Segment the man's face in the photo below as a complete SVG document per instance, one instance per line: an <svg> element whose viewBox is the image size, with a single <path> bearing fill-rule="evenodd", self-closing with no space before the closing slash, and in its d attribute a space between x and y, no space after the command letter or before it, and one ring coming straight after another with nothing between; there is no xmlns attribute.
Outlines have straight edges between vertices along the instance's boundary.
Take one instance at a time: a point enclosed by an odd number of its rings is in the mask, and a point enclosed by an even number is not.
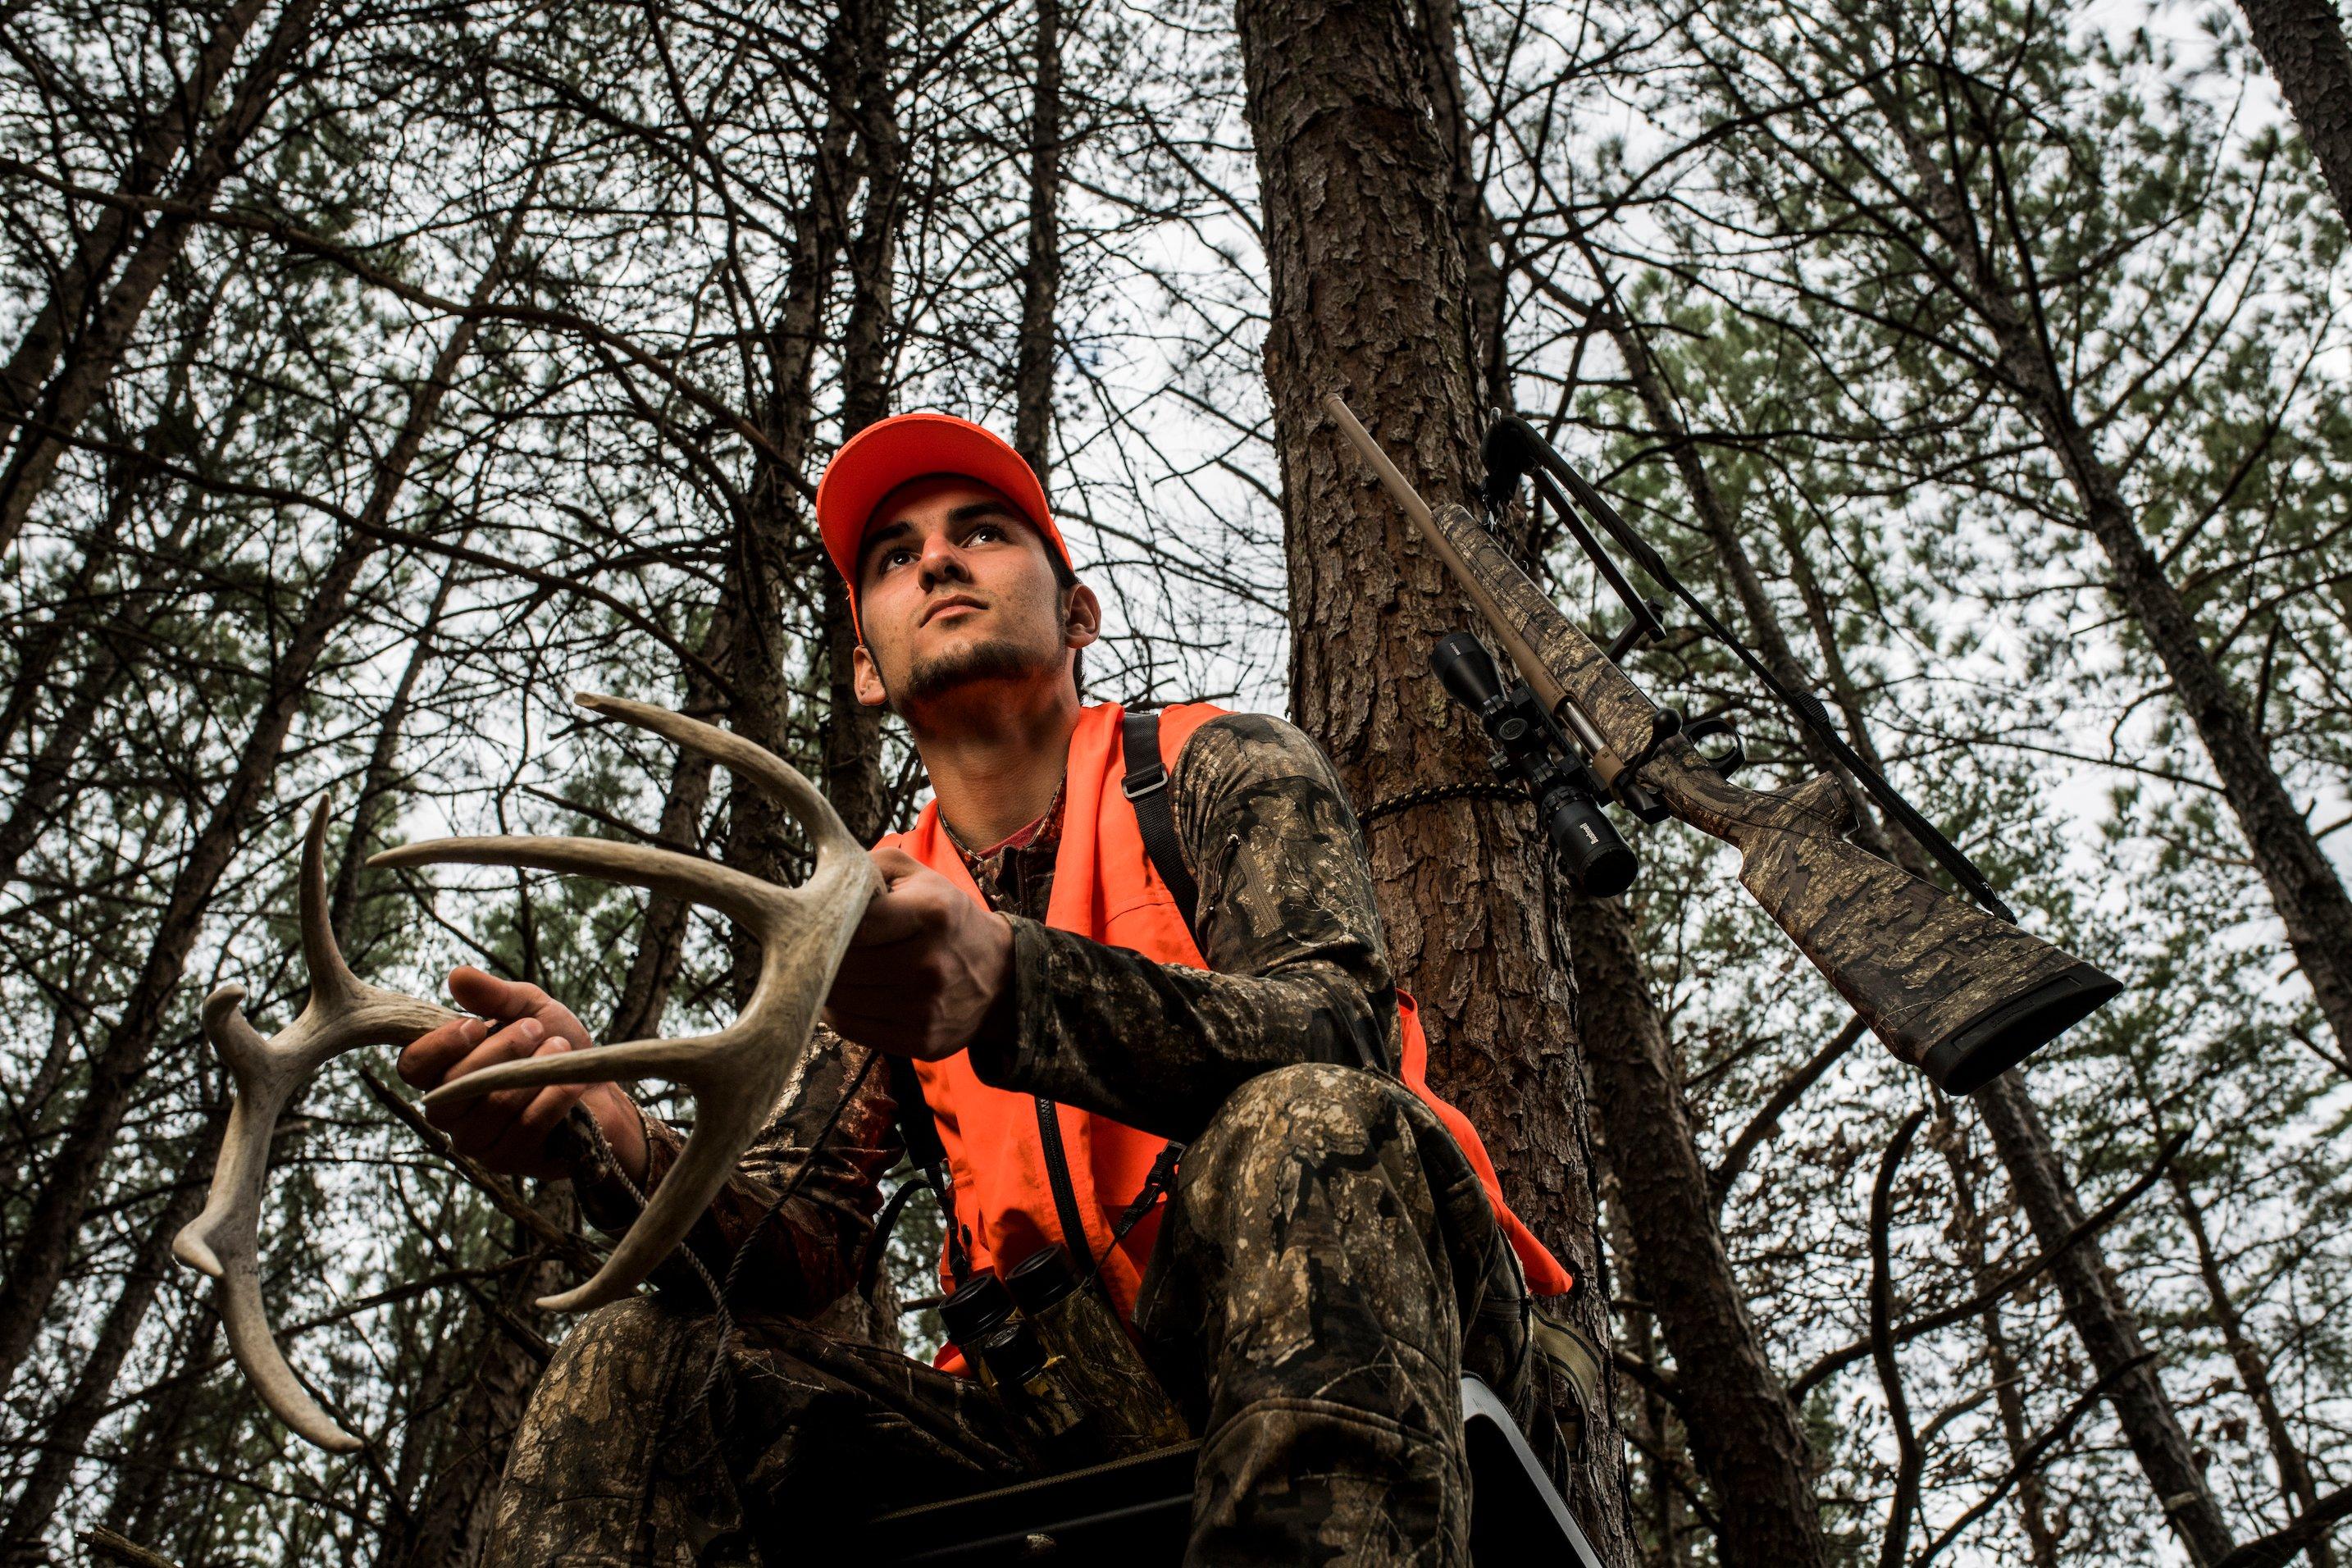
<svg viewBox="0 0 2352 1568"><path fill-rule="evenodd" d="M1100 613L1091 592L1081 585L1065 594L1057 584L1047 543L998 491L975 480L943 475L914 481L891 493L877 510L860 545L857 606L865 642L856 659L857 697L870 707L891 701L902 711L974 687L1024 685L1064 679L1070 650L1093 641Z"/></svg>

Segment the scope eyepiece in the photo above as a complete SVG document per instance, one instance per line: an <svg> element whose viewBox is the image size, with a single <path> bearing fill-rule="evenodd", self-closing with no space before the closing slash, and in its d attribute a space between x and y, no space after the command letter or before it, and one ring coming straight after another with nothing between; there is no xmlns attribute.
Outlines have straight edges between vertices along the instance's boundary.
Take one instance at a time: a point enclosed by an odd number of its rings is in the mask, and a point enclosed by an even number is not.
<svg viewBox="0 0 2352 1568"><path fill-rule="evenodd" d="M1498 668L1487 649L1473 633L1455 632L1439 640L1429 656L1433 670L1452 697L1483 719L1490 708L1505 695Z"/></svg>
<svg viewBox="0 0 2352 1568"><path fill-rule="evenodd" d="M1629 889L1639 869L1637 858L1594 798L1564 788L1552 791L1544 803L1546 826L1571 886L1588 897L1614 898Z"/></svg>

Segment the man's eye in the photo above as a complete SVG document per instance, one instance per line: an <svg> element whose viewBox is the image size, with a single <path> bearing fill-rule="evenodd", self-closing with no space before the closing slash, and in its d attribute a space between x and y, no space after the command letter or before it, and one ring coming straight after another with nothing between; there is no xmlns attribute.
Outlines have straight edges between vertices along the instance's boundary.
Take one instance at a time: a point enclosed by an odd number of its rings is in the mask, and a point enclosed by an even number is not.
<svg viewBox="0 0 2352 1568"><path fill-rule="evenodd" d="M1008 536L1003 524L992 522L982 522L974 526L968 537L969 541L1001 541Z"/></svg>

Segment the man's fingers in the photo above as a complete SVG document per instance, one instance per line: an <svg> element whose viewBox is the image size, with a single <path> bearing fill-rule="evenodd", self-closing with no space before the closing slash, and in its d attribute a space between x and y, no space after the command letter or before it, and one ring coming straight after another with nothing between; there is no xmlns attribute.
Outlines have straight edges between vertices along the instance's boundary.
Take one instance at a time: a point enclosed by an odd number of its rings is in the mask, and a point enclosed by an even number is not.
<svg viewBox="0 0 2352 1568"><path fill-rule="evenodd" d="M454 1138L481 1139L523 1109L539 1091L535 1089L502 1090L476 1100L427 1108L427 1120ZM488 1067L533 1056L546 1038L546 1029L536 1018L521 1018L487 1037L451 1068L442 1081L451 1082Z"/></svg>
<svg viewBox="0 0 2352 1568"><path fill-rule="evenodd" d="M449 978L450 995L469 1012L491 1017L512 1018L529 1015L551 1003L542 987L524 982L499 979L472 965L461 965L452 970Z"/></svg>
<svg viewBox="0 0 2352 1568"><path fill-rule="evenodd" d="M416 1089L429 1090L439 1086L452 1066L466 1057L484 1040L496 1025L481 1018L457 1019L421 1035L400 1053L395 1068L403 1080Z"/></svg>
<svg viewBox="0 0 2352 1568"><path fill-rule="evenodd" d="M918 866L923 877L902 879L870 900L852 941L853 949L871 948L924 935L934 935L944 928L951 908L944 899L961 896L936 873Z"/></svg>
<svg viewBox="0 0 2352 1568"><path fill-rule="evenodd" d="M546 1140L587 1090L586 1085L552 1085L540 1089L526 1106L495 1134L493 1142L481 1157L497 1167L521 1168L535 1166L544 1159ZM536 1054L542 1055L566 1048L561 1040L551 1040Z"/></svg>

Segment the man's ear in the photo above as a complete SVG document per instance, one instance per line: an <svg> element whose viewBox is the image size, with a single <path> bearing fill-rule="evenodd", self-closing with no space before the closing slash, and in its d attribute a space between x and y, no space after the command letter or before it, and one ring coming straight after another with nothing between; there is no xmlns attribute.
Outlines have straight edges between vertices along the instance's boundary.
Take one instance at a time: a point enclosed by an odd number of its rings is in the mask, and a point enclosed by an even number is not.
<svg viewBox="0 0 2352 1568"><path fill-rule="evenodd" d="M862 642L855 647L853 655L853 685L856 697L861 705L871 708L887 706L888 699L876 664L867 647Z"/></svg>
<svg viewBox="0 0 2352 1568"><path fill-rule="evenodd" d="M1068 603L1065 611L1065 647L1081 649L1098 640L1102 616L1099 600L1092 589L1082 583L1073 585L1068 594Z"/></svg>

